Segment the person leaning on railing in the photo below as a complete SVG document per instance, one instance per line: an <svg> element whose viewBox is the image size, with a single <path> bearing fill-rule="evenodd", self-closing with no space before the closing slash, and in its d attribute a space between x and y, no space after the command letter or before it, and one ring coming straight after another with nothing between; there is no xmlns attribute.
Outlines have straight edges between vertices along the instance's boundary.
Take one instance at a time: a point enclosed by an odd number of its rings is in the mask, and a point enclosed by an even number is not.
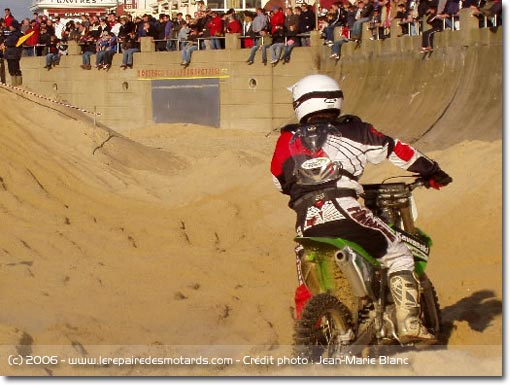
<svg viewBox="0 0 510 385"><path fill-rule="evenodd" d="M158 21L155 25L156 35L155 39L157 39L155 49L156 47L156 51L166 51L166 35L165 30L167 21L165 18L166 14L160 14L159 17Z"/></svg>
<svg viewBox="0 0 510 385"><path fill-rule="evenodd" d="M223 20L219 16L216 11L211 11L210 16L206 25L209 31L211 37L210 42L210 49L221 49L222 47L221 39L220 38L224 37L223 24Z"/></svg>
<svg viewBox="0 0 510 385"><path fill-rule="evenodd" d="M47 47L50 40L51 35L48 29L46 24L42 23L44 24L41 24L37 42L37 56L45 56L47 53Z"/></svg>
<svg viewBox="0 0 510 385"><path fill-rule="evenodd" d="M38 42L39 32L39 28L37 25L36 20L32 20L31 19L29 28L25 31L25 35L29 34L33 32L33 33L23 44L23 56L29 56L27 57L35 56L36 54L36 46Z"/></svg>
<svg viewBox="0 0 510 385"><path fill-rule="evenodd" d="M311 31L315 30L316 26L315 14L312 9L308 4L305 3L301 5L301 13L299 16L299 33L301 36L301 46L310 46L310 35Z"/></svg>
<svg viewBox="0 0 510 385"><path fill-rule="evenodd" d="M253 31L252 25L253 19L253 15L249 12L245 12L242 27L242 34L241 47L244 48L250 48L254 46L254 40L255 34Z"/></svg>

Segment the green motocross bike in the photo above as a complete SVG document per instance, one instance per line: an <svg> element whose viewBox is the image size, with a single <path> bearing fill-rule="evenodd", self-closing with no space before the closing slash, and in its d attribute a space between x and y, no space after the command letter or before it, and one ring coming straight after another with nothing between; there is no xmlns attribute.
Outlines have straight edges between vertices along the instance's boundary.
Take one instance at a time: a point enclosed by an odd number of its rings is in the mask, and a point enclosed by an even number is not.
<svg viewBox="0 0 510 385"><path fill-rule="evenodd" d="M306 304L295 326L294 340L295 350L299 355L313 358L319 356L334 357L340 354L360 354L366 345L377 345L400 344L397 334L396 325L395 306L387 284L387 271L358 244L339 238L315 237L299 237L295 239L304 249L301 258L301 269L304 281L313 296ZM426 181L416 178L413 183L388 183L363 185L365 206L382 219L395 231L408 246L414 255L415 272L421 283L420 301L421 307L421 318L424 326L435 336L439 334L441 322L438 299L434 286L425 273L432 240L414 225L415 206L411 191L420 186L424 186Z"/></svg>

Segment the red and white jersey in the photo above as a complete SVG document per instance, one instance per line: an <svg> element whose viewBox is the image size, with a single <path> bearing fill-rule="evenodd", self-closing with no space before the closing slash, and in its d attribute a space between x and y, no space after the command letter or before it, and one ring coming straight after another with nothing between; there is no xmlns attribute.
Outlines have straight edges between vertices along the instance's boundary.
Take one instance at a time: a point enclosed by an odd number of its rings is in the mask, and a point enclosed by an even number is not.
<svg viewBox="0 0 510 385"><path fill-rule="evenodd" d="M355 116L346 116L332 122L316 123L319 124L327 124L332 128L321 148L314 155L307 149L300 138L295 138L295 133L300 125L289 125L282 128L280 137L277 142L271 164L271 171L275 185L283 193L291 196L291 203L306 193L322 189L326 187L334 187L352 189L359 193L363 191L358 179L362 176L367 163L377 164L387 159L400 168L426 176L433 174L438 168L437 163L427 157L411 146L381 133L370 124L363 122ZM295 172L296 164L303 155L312 156L326 156L341 167L344 172L342 176L332 182L311 186L304 186L297 183Z"/></svg>

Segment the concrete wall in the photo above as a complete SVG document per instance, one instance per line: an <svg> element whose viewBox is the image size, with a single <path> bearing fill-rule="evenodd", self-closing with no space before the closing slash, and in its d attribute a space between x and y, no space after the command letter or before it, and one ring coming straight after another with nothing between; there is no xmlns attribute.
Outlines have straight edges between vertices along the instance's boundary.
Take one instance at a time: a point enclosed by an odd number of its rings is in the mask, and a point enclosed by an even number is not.
<svg viewBox="0 0 510 385"><path fill-rule="evenodd" d="M203 50L194 52L190 66L184 70L180 65L180 52L144 52L135 54L133 69L120 70L121 54L116 54L110 71L80 69L82 57L77 53L62 58L59 66L49 71L44 68L44 57L23 58L21 62L24 86L38 93L102 114L99 121L120 132L152 124L151 79L179 79L211 76L220 78L221 127L249 129L264 132L294 120L289 91L285 89L303 76L313 73L327 73L338 79L342 86L345 96L344 112L359 114L366 119L377 120L390 134L394 124L404 117L411 126L408 139L417 140L444 114L446 106L452 107L456 98L462 97L474 107L473 96L479 102L485 100L497 105L502 101L502 30L479 29L477 23L468 10L462 10L460 31L445 31L435 35L435 50L429 57L417 53L421 45L421 37L397 37L379 41L369 41L365 32L362 44L358 47L353 43L344 44L340 61L329 59L330 49L322 45L318 35L314 35L313 46L294 48L290 64L279 63L276 67L262 65L259 51L252 66L245 64L250 50L238 48L239 42L236 37L230 37L225 50ZM144 44L143 50L151 51L153 46ZM484 93L497 94L495 99ZM491 82L487 90L483 82Z"/></svg>

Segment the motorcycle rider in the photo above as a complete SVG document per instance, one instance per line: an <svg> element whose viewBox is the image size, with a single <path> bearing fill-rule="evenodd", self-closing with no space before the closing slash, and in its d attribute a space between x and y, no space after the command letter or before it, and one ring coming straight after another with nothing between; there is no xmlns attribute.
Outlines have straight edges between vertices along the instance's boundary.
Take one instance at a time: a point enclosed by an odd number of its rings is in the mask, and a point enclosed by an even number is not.
<svg viewBox="0 0 510 385"><path fill-rule="evenodd" d="M386 223L358 203L357 196L364 190L358 181L367 163L377 164L387 159L400 168L419 174L427 180L427 186L438 189L450 183L453 179L443 171L438 164L407 144L378 132L373 126L352 115L340 116L343 94L337 82L329 76L316 74L304 77L288 89L292 92L294 110L299 123L283 127L272 158L271 169L275 185L282 193L290 196L289 206L297 213L296 231L298 236L319 237L339 237L357 243L378 260L388 271L389 287L396 306L397 327L400 343L435 341L435 336L429 333L420 320L419 282L414 274L414 261L410 250ZM308 299L312 296L304 284L300 268L300 251L299 246L296 250L299 285L295 297L297 318ZM301 167L306 161L314 158L319 161L330 158L330 164L308 162L305 167Z"/></svg>

